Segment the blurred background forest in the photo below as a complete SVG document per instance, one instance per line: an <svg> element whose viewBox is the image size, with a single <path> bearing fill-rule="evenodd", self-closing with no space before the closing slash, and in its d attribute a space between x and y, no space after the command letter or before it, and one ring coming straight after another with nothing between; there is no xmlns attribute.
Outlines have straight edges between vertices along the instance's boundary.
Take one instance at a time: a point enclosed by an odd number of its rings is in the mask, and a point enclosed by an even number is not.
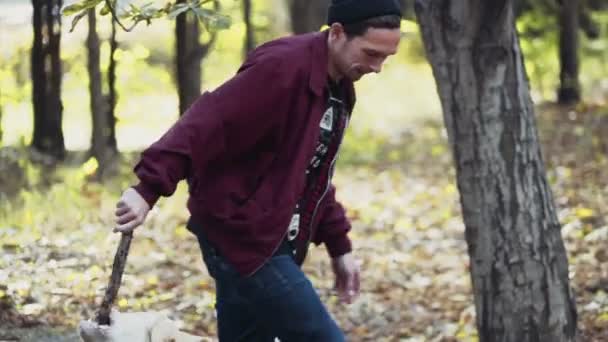
<svg viewBox="0 0 608 342"><path fill-rule="evenodd" d="M50 23L53 34L36 37L34 6L26 0L0 0L0 301L0 340L61 341L75 339L74 326L80 319L92 317L107 280L118 237L112 233L114 206L122 190L136 182L131 170L141 150L160 137L199 92L216 87L235 73L246 52L257 44L288 34L320 30L328 1L318 0L220 0L210 5L231 20L228 28L209 31L193 15L154 19L149 26L142 22L129 33L111 23L109 15L84 16L70 33L72 17L62 16L59 30L57 12L42 13L39 24ZM403 1L405 13L401 51L389 60L381 74L367 76L357 84L358 102L340 157L335 182L354 226L352 235L364 272L361 297L350 307L339 304L332 292L333 279L324 248L314 248L304 268L351 341L474 341L476 337L467 252L452 161L441 114L441 106L410 1ZM517 25L536 110L537 122L550 184L554 193L567 250L583 340L608 341L608 49L608 2L601 0L579 0L573 12L556 0L517 1ZM173 197L161 200L135 238L117 304L122 311L168 309L185 329L201 335L215 336L213 280L206 274L195 239L185 230L187 189L183 183ZM33 1L56 7L60 0ZM209 17L222 27L224 18Z"/></svg>

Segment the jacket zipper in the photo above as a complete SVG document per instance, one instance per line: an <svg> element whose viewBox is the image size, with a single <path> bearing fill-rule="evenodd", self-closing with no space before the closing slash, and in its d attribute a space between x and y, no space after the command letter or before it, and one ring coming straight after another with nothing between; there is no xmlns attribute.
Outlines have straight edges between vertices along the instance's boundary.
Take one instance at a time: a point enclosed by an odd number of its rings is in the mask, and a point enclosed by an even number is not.
<svg viewBox="0 0 608 342"><path fill-rule="evenodd" d="M273 249L271 255L264 259L264 260L259 266L246 276L247 277L249 277L256 273L259 270L269 261L279 248L283 242L284 238L285 239L288 232L288 230L286 230L282 237L280 241Z"/></svg>
<svg viewBox="0 0 608 342"><path fill-rule="evenodd" d="M308 247L312 239L312 228L317 211L319 206L321 202L324 198L328 191L330 187L332 179L331 174L335 166L335 163L339 154L340 149L349 122L349 116L347 115L345 119L344 127L342 133L340 140L336 149L336 153L332 160L332 161L328 170L327 180L327 184L325 190L322 195L317 202L314 209L309 226L309 236L307 241L305 251L307 255ZM306 255L304 255L302 261L305 259Z"/></svg>
<svg viewBox="0 0 608 342"><path fill-rule="evenodd" d="M312 226L319 206L322 200L323 200L329 189L331 184L331 176L330 174L334 168L345 133L348 126L349 116L347 115L345 120L344 128L334 156L328 170L328 178L326 187L323 193L320 197L315 206L311 220L309 226L309 236L307 241L305 250L307 255L308 247L312 239ZM268 260L270 260L275 253L283 242L287 235L289 230L288 226L281 239L277 245L273 249L271 254L253 271L246 276L248 277L254 274L266 264ZM306 256L304 254L304 259Z"/></svg>

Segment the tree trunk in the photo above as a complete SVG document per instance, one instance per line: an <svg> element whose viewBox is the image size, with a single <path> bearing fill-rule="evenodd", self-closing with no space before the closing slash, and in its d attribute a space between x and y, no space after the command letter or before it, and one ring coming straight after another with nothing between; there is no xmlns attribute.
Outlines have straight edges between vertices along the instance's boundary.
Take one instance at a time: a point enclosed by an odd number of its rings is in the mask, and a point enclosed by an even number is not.
<svg viewBox="0 0 608 342"><path fill-rule="evenodd" d="M33 24L34 38L31 56L32 88L32 98L34 113L34 128L32 146L38 151L56 158L61 159L65 156L65 148L62 127L62 120L61 83L62 75L60 55L61 20L60 9L62 5L62 0L32 0L33 8Z"/></svg>
<svg viewBox="0 0 608 342"><path fill-rule="evenodd" d="M560 11L560 34L559 45L560 67L560 85L558 91L558 102L561 104L570 104L578 102L580 98L579 67L578 54L579 38L578 40L579 18L579 5L578 0L562 0Z"/></svg>
<svg viewBox="0 0 608 342"><path fill-rule="evenodd" d="M253 25L251 21L252 9L252 0L243 0L243 18L245 25L246 30L245 34L244 47L244 55L246 56L250 51L254 49L255 46L254 29Z"/></svg>
<svg viewBox="0 0 608 342"><path fill-rule="evenodd" d="M184 113L200 94L201 84L201 64L204 54L202 53L203 47L200 42L199 37L200 36L198 19L191 12L186 12L177 16L176 21L176 65L177 81L179 100L179 109L180 115ZM184 0L180 0L177 2L184 2Z"/></svg>
<svg viewBox="0 0 608 342"><path fill-rule="evenodd" d="M418 0L415 7L425 47L436 81L455 164L470 261L479 336L481 341L546 342L574 341L577 315L568 276L568 262L552 195L547 181L538 138L533 107L513 15L512 1L507 0L488 2L480 0Z"/></svg>
<svg viewBox="0 0 608 342"><path fill-rule="evenodd" d="M98 161L103 158L104 142L104 132L107 127L104 116L106 111L102 88L102 76L100 68L100 43L96 28L96 14L94 9L88 11L88 34L86 42L88 53L88 63L87 65L89 78L90 105L92 116L92 131L91 154L96 157Z"/></svg>
<svg viewBox="0 0 608 342"><path fill-rule="evenodd" d="M0 101L0 146L2 146L3 133L2 128L2 104ZM0 97L1 99L1 95L0 93ZM1 94L1 89L0 92Z"/></svg>
<svg viewBox="0 0 608 342"><path fill-rule="evenodd" d="M108 87L108 98L107 114L106 114L108 122L109 131L107 139L108 146L112 151L115 156L118 153L116 137L116 123L115 110L117 101L116 82L116 69L117 65L115 55L118 48L118 44L116 36L117 30L117 23L111 18L110 54L109 57L109 64L107 73Z"/></svg>
<svg viewBox="0 0 608 342"><path fill-rule="evenodd" d="M115 37L115 26L113 30L110 43L111 49L110 57L111 59L108 73L109 87L109 94L105 97L102 84L103 79L100 67L100 42L96 27L96 15L94 10L88 11L88 21L89 29L86 43L88 52L88 64L90 99L93 127L92 134L91 155L95 157L99 164L97 171L97 177L102 178L117 153L116 141L114 134L114 115L113 111L114 97L114 81L115 63L113 59L113 54L116 48Z"/></svg>
<svg viewBox="0 0 608 342"><path fill-rule="evenodd" d="M329 4L329 0L290 0L290 12L292 31L295 34L300 34L319 30L327 22L327 11Z"/></svg>

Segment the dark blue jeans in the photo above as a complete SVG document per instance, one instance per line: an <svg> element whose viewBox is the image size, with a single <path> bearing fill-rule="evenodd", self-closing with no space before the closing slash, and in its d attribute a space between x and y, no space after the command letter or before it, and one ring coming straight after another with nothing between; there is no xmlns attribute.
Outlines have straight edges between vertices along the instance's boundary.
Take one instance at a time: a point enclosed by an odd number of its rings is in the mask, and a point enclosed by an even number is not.
<svg viewBox="0 0 608 342"><path fill-rule="evenodd" d="M204 261L216 284L216 304L219 341L224 342L249 341L273 342L277 336L282 342L317 341L327 342L344 341L344 336L320 300L310 281L296 264L285 242L273 257L251 276L245 277L237 273L234 269L200 233L196 233L202 252Z"/></svg>

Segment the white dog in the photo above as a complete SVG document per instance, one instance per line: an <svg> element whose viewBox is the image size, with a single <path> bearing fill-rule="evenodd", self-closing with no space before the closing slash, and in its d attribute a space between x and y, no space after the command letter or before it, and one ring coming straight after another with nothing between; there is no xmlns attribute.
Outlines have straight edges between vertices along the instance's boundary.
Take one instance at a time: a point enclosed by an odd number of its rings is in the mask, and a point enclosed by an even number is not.
<svg viewBox="0 0 608 342"><path fill-rule="evenodd" d="M112 324L109 326L100 326L95 322L90 320L86 321L81 321L79 325L79 332L81 337L84 342L196 342L211 341L211 340L181 332L173 321L169 319L166 313L162 312L147 312L121 313L113 309L110 316Z"/></svg>

